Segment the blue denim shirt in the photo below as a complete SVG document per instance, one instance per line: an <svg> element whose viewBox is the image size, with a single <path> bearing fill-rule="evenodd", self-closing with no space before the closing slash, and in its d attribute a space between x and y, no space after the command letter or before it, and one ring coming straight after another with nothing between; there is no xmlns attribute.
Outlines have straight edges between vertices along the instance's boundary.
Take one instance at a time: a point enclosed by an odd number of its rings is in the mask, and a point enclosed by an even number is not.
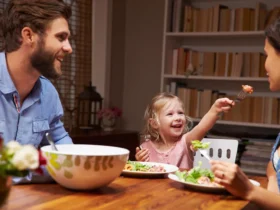
<svg viewBox="0 0 280 210"><path fill-rule="evenodd" d="M69 136L60 120L63 114L63 108L57 92L55 88L49 80L41 76L36 83L31 92L24 101L21 108L19 102L20 100L18 92L8 72L5 53L1 51L0 56L0 134L3 136L5 145L8 141L15 140L21 144L31 144L38 148L38 146L48 144L44 134L49 131L56 144L65 144L72 143L72 140ZM14 178L14 182L34 181L31 173L28 177L22 178Z"/></svg>
<svg viewBox="0 0 280 210"><path fill-rule="evenodd" d="M272 164L276 172L277 179L278 185L278 189L280 189L280 158L278 161L276 165L276 168L273 162L274 154L277 150L280 144L280 134L278 134L277 138L272 150L271 157Z"/></svg>

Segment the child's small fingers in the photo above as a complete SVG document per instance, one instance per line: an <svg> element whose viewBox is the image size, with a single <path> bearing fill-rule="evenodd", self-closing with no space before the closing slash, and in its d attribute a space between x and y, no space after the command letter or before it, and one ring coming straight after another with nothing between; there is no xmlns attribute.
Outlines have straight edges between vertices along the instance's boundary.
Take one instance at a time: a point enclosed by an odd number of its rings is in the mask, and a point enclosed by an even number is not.
<svg viewBox="0 0 280 210"><path fill-rule="evenodd" d="M148 161L149 159L149 154L147 152L143 157L143 158L144 161Z"/></svg>
<svg viewBox="0 0 280 210"><path fill-rule="evenodd" d="M143 160L144 159L145 159L148 154L148 151L143 151L141 150L138 155L139 159Z"/></svg>
<svg viewBox="0 0 280 210"><path fill-rule="evenodd" d="M147 152L148 153L143 153L142 159L145 161L149 158L149 153Z"/></svg>

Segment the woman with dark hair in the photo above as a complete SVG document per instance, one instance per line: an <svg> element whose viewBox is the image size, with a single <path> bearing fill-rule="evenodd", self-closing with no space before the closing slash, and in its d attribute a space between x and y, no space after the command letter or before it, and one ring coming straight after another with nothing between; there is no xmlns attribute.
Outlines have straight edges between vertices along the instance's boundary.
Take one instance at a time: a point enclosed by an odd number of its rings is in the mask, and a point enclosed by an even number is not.
<svg viewBox="0 0 280 210"><path fill-rule="evenodd" d="M260 187L255 186L250 182L248 178L236 164L229 163L220 161L211 161L212 166L212 170L215 175L215 181L223 186L230 192L234 195L238 196L242 198L256 203L266 209L280 209L280 197L279 193L280 183L280 133L276 140L276 142L272 150L270 163L268 163L267 172L268 183L267 190ZM264 50L267 56L265 64L265 68L267 72L270 90L275 91L280 90L280 17L272 24L266 28L265 33L265 43Z"/></svg>

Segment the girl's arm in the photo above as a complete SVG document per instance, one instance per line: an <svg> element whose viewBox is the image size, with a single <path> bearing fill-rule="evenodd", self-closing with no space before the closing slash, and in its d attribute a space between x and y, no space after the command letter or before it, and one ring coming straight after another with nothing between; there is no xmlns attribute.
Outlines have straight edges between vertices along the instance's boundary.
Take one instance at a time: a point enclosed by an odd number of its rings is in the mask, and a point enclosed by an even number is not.
<svg viewBox="0 0 280 210"><path fill-rule="evenodd" d="M219 98L221 99L217 99L208 112L206 113L197 126L194 127L191 131L186 134L186 141L199 140L201 140L206 134L214 125L219 118L219 113L224 112L228 112L231 108L234 103L233 101L227 98Z"/></svg>
<svg viewBox="0 0 280 210"><path fill-rule="evenodd" d="M279 193L279 191L277 179L275 169L273 167L272 162L271 160L268 164L266 173L267 175L268 181L267 190L271 191L275 193Z"/></svg>

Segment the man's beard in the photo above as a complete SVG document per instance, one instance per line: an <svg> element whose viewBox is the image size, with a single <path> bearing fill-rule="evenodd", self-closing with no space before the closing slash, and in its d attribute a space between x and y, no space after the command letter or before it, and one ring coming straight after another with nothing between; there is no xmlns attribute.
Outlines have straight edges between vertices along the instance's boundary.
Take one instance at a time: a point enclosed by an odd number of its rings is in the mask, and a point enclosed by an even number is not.
<svg viewBox="0 0 280 210"><path fill-rule="evenodd" d="M54 57L52 53L45 50L44 48L44 44L43 40L41 40L38 42L38 46L37 48L31 57L31 63L32 67L36 69L40 74L49 79L56 79L60 77L61 75L61 74L57 72L54 66L55 57Z"/></svg>

